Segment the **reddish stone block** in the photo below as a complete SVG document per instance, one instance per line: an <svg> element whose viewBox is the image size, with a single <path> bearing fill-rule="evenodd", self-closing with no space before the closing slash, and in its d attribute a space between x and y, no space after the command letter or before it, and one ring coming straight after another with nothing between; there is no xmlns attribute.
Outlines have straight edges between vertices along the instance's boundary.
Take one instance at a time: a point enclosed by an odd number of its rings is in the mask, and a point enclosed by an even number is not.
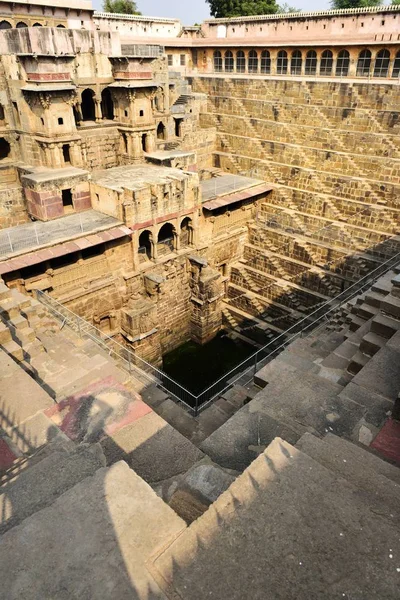
<svg viewBox="0 0 400 600"><path fill-rule="evenodd" d="M64 207L63 209L62 201L61 203L49 205L50 206L45 206L46 216L47 219L52 219L57 218L63 216L64 212Z"/></svg>
<svg viewBox="0 0 400 600"><path fill-rule="evenodd" d="M90 209L91 207L91 199L89 195L79 198L75 198L74 196L73 203L74 207L77 212L81 212L81 211Z"/></svg>
<svg viewBox="0 0 400 600"><path fill-rule="evenodd" d="M400 421L389 418L384 425L379 433L371 444L371 447L378 451L378 452L391 461L395 462L400 467Z"/></svg>
<svg viewBox="0 0 400 600"><path fill-rule="evenodd" d="M9 468L13 464L17 457L17 456L10 448L4 439L0 439L0 469L3 470Z"/></svg>

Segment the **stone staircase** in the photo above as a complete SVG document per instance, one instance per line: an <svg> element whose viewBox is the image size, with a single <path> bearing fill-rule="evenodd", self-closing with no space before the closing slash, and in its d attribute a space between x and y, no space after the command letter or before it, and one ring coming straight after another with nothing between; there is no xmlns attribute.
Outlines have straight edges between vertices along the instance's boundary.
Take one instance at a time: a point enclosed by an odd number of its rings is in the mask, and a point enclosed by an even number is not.
<svg viewBox="0 0 400 600"><path fill-rule="evenodd" d="M380 304L380 312L372 317L371 331L387 342L382 345L363 334L359 347L372 352L369 362L349 381L334 381L321 376L320 366L336 349L363 332L346 330L335 332L326 327L303 339L298 338L256 374L259 391L236 385L216 402L214 420L224 411L232 416L196 447L152 411L137 395L110 377L102 385L97 381L56 403L37 380L23 369L23 360L4 352L9 324L4 311L18 300L20 313L30 315L33 332L40 331L42 346L37 357L55 352L46 336L53 337L54 324L43 308L1 288L2 321L0 359L1 381L0 459L5 456L4 445L15 454L8 467L0 462L0 577L3 594L10 600L68 597L109 598L181 598L185 600L264 598L291 600L318 598L398 599L400 469L382 459L371 442L394 407L400 385L400 285L399 268L378 280L357 306ZM66 337L56 360L75 351L93 355L98 349L81 342L70 347L75 334L58 329L57 345ZM29 331L24 345L33 343ZM77 369L73 362L65 370Z"/></svg>

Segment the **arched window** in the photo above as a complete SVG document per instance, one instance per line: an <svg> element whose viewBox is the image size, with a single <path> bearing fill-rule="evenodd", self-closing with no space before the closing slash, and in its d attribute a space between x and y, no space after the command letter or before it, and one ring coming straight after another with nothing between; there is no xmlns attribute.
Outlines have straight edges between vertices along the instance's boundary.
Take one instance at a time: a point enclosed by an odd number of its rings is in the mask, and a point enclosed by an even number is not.
<svg viewBox="0 0 400 600"><path fill-rule="evenodd" d="M157 139L164 140L166 139L166 129L165 125L161 122L158 124L157 131Z"/></svg>
<svg viewBox="0 0 400 600"><path fill-rule="evenodd" d="M40 23L37 22L33 24L33 27L40 27L44 26Z"/></svg>
<svg viewBox="0 0 400 600"><path fill-rule="evenodd" d="M192 221L189 217L185 217L187 218L184 218L181 224L180 240L182 248L184 246L186 246L192 244L192 238L193 228Z"/></svg>
<svg viewBox="0 0 400 600"><path fill-rule="evenodd" d="M246 70L246 60L245 55L243 51L238 51L236 54L236 71L240 73L244 73Z"/></svg>
<svg viewBox="0 0 400 600"><path fill-rule="evenodd" d="M393 66L392 75L393 79L395 77L399 77L400 75L400 51L398 51L395 57Z"/></svg>
<svg viewBox="0 0 400 600"><path fill-rule="evenodd" d="M264 50L261 54L261 73L269 74L271 71L271 62L270 53L268 50Z"/></svg>
<svg viewBox="0 0 400 600"><path fill-rule="evenodd" d="M18 22L16 26L16 28L25 28L29 26L24 22Z"/></svg>
<svg viewBox="0 0 400 600"><path fill-rule="evenodd" d="M381 49L377 54L375 60L374 70L373 77L387 77L389 68L390 58L390 52L386 49Z"/></svg>
<svg viewBox="0 0 400 600"><path fill-rule="evenodd" d="M7 22L9 21L2 20L0 23L0 30L11 29L12 27L11 23Z"/></svg>
<svg viewBox="0 0 400 600"><path fill-rule="evenodd" d="M81 99L81 105L82 115L83 121L95 121L95 109L94 96L95 94L93 90L88 88L82 92Z"/></svg>
<svg viewBox="0 0 400 600"><path fill-rule="evenodd" d="M213 55L214 69L214 71L219 72L223 71L222 70L222 59L221 52L219 51L215 51Z"/></svg>
<svg viewBox="0 0 400 600"><path fill-rule="evenodd" d="M0 121L6 120L5 119L5 114L3 105L0 104Z"/></svg>
<svg viewBox="0 0 400 600"><path fill-rule="evenodd" d="M296 51L293 51L291 56L290 73L293 75L301 75L302 63L302 55L300 51L298 50L294 50Z"/></svg>
<svg viewBox="0 0 400 600"><path fill-rule="evenodd" d="M288 60L286 51L282 50L278 52L277 59L277 73L280 74L287 74L288 64Z"/></svg>
<svg viewBox="0 0 400 600"><path fill-rule="evenodd" d="M308 75L315 75L317 71L317 54L315 50L311 50L306 53L305 67L305 74Z"/></svg>
<svg viewBox="0 0 400 600"><path fill-rule="evenodd" d="M338 53L336 67L336 76L346 76L348 75L350 60L349 52L347 50L343 49Z"/></svg>
<svg viewBox="0 0 400 600"><path fill-rule="evenodd" d="M230 50L226 51L224 57L224 61L225 71L228 72L233 72L234 68L234 61L233 54Z"/></svg>
<svg viewBox="0 0 400 600"><path fill-rule="evenodd" d="M369 76L370 72L371 60L371 52L369 49L365 49L360 52L358 59L357 66L356 75L361 77L364 76Z"/></svg>
<svg viewBox="0 0 400 600"><path fill-rule="evenodd" d="M251 50L249 53L248 58L248 72L251 73L257 73L258 71L258 54L255 50Z"/></svg>
<svg viewBox="0 0 400 600"><path fill-rule="evenodd" d="M152 258L151 232L146 230L140 234L139 239L138 247L139 261L144 261L148 260Z"/></svg>
<svg viewBox="0 0 400 600"><path fill-rule="evenodd" d="M321 57L320 68L320 75L325 76L323 75L327 76L332 74L333 64L333 55L331 51L330 50L326 50L322 53Z"/></svg>
<svg viewBox="0 0 400 600"><path fill-rule="evenodd" d="M175 229L171 223L165 223L159 231L157 241L157 247L159 255L164 255L174 251L174 237Z"/></svg>
<svg viewBox="0 0 400 600"><path fill-rule="evenodd" d="M112 120L114 119L114 105L111 92L109 88L105 88L101 94L101 105L102 115L103 119Z"/></svg>
<svg viewBox="0 0 400 600"><path fill-rule="evenodd" d="M62 24L59 24L58 23L57 28L64 28L66 27Z"/></svg>

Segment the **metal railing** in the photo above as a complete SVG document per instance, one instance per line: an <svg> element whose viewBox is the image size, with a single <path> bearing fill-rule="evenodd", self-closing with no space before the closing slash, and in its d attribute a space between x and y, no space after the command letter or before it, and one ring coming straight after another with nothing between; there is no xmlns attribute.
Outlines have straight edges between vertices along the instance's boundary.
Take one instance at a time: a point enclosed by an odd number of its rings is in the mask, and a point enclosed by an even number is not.
<svg viewBox="0 0 400 600"><path fill-rule="evenodd" d="M158 369L118 342L79 316L50 296L40 290L36 290L36 297L48 310L55 318L78 334L80 338L91 340L110 356L114 358L118 364L144 385L155 385L163 389L177 401L184 405L186 409L193 413L196 405L196 396L162 371Z"/></svg>
<svg viewBox="0 0 400 600"><path fill-rule="evenodd" d="M42 291L36 290L37 299L58 319L77 333L81 338L90 339L115 359L126 370L145 385L155 385L161 388L195 417L219 396L226 392L236 383L240 380L247 377L249 382L253 378L256 372L274 358L292 342L300 337L306 337L313 330L325 322L329 322L329 317L356 296L366 290L381 276L400 261L400 252L384 262L341 293L318 306L318 308L304 317L229 371L199 394L195 395L170 377L109 336L105 334Z"/></svg>
<svg viewBox="0 0 400 600"><path fill-rule="evenodd" d="M0 231L0 256L5 254L14 253L29 248L39 247L52 242L64 236L69 238L93 229L93 223L89 222L85 223L82 219L81 215L78 213L79 218L75 224L69 222L67 226L61 219L56 222L51 223L52 227L50 232L47 222L37 222L24 226L10 228Z"/></svg>

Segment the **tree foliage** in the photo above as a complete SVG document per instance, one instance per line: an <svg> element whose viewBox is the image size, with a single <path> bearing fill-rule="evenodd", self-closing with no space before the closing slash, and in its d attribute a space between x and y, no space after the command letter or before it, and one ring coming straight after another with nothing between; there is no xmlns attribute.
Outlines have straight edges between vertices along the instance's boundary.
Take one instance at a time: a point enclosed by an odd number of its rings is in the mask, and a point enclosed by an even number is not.
<svg viewBox="0 0 400 600"><path fill-rule="evenodd" d="M382 0L332 0L331 4L332 8L337 9L360 8L372 6L377 6L382 4Z"/></svg>
<svg viewBox="0 0 400 600"><path fill-rule="evenodd" d="M105 12L135 15L140 15L141 13L137 8L136 2L132 0L104 0L103 9Z"/></svg>
<svg viewBox="0 0 400 600"><path fill-rule="evenodd" d="M284 2L278 6L278 10L277 12L281 14L286 13L292 13L301 12L301 9L296 8L286 2Z"/></svg>
<svg viewBox="0 0 400 600"><path fill-rule="evenodd" d="M225 18L245 16L250 16L277 13L279 8L275 0L205 0L210 6L210 12L213 17L220 18Z"/></svg>

